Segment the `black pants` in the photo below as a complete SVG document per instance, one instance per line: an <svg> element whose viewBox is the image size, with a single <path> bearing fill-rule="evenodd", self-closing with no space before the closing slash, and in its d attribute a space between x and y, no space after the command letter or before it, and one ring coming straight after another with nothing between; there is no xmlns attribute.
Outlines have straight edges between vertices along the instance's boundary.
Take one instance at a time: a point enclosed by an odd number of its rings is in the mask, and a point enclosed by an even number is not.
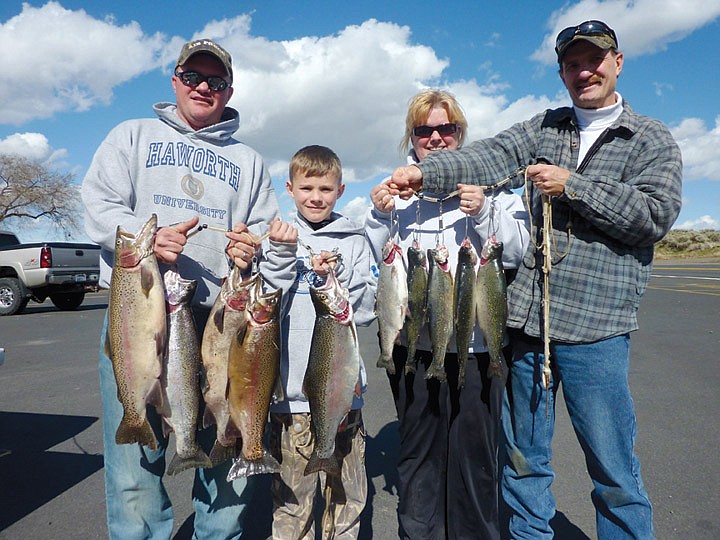
<svg viewBox="0 0 720 540"><path fill-rule="evenodd" d="M466 369L464 388L457 389L458 364L455 354L447 354L445 361L448 382L440 383L436 379L426 380L423 375L433 359L429 351L417 351L418 367L416 373L405 375L404 368L407 351L406 347L396 347L393 353L397 375L388 375L400 423L399 488L398 516L401 540L432 540L499 539L498 506L498 442L500 427L500 417L505 379L488 379L487 374L489 359L487 354L470 355Z"/></svg>

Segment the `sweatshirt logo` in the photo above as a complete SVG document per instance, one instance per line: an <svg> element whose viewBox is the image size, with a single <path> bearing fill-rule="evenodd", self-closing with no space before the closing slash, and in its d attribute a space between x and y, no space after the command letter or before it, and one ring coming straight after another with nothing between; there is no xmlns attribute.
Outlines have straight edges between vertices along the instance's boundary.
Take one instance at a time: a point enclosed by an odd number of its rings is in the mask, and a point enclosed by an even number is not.
<svg viewBox="0 0 720 540"><path fill-rule="evenodd" d="M181 183L181 187L184 193L185 193L190 197L196 200L201 199L204 193L204 185L200 180L195 178L192 175L188 174L182 178Z"/></svg>

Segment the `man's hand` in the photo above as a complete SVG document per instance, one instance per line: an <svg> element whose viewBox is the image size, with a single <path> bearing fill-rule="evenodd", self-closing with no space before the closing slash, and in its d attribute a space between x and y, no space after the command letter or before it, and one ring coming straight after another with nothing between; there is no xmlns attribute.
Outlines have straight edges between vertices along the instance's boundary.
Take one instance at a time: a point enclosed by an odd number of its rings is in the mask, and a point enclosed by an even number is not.
<svg viewBox="0 0 720 540"><path fill-rule="evenodd" d="M398 195L404 199L408 199L416 192L422 188L422 173L418 167L414 165L411 165L397 168L393 173L388 185L391 195Z"/></svg>
<svg viewBox="0 0 720 540"><path fill-rule="evenodd" d="M200 217L196 216L189 220L169 226L159 228L155 237L153 249L158 260L168 264L174 264L183 250L187 242L187 233L197 225Z"/></svg>
<svg viewBox="0 0 720 540"><path fill-rule="evenodd" d="M227 255L233 260L234 264L242 270L245 270L251 266L252 260L257 254L261 244L255 244L255 237L250 233L246 224L241 223L234 226L232 231L229 231L225 234L229 241L226 251Z"/></svg>
<svg viewBox="0 0 720 540"><path fill-rule="evenodd" d="M527 166L527 174L535 186L543 195L554 196L558 196L564 193L566 183L570 176L570 171L555 165L541 164Z"/></svg>

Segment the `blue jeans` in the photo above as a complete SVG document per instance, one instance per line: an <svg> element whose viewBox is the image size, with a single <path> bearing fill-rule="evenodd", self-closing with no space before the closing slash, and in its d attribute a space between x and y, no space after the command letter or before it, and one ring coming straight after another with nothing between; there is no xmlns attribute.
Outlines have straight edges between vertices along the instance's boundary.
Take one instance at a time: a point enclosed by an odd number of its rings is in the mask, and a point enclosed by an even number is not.
<svg viewBox="0 0 720 540"><path fill-rule="evenodd" d="M102 333L99 364L101 397L103 409L104 461L108 531L110 539L135 540L168 540L173 532L173 509L162 479L165 471L165 455L169 440L162 435L161 419L152 406L147 408L148 418L158 441L158 449L154 451L139 444L115 444L115 433L124 412L117 396L117 387L110 359L103 353L106 336L107 315ZM193 539L239 539L242 533L245 509L252 495L251 483L241 479L228 483L226 479L231 461L210 469L196 469L192 497L195 511ZM199 441L208 453L215 439L215 426L200 432Z"/></svg>
<svg viewBox="0 0 720 540"><path fill-rule="evenodd" d="M637 424L628 382L630 336L625 335L587 344L569 344L551 343L552 376L548 407L545 402L548 395L541 384L541 370L544 358L542 341L519 334L513 341L513 358L509 386L504 399L502 422L505 440L505 460L502 473L502 495L510 515L509 532L512 539L551 539L554 535L549 523L555 513L555 501L551 491L554 475L551 465L551 445L554 428L556 395L561 383L570 419L585 456L587 468L594 485L591 497L596 510L598 540L640 539L645 540L654 538L651 504L642 483L639 460L634 452Z"/></svg>

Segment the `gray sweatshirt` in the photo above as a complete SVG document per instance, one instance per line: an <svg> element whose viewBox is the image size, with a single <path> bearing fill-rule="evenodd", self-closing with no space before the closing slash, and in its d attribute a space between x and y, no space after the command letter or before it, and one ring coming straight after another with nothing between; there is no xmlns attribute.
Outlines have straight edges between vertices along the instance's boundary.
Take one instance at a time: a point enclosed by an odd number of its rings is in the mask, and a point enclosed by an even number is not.
<svg viewBox="0 0 720 540"><path fill-rule="evenodd" d="M252 149L232 137L239 126L239 114L233 108L226 108L222 121L196 132L178 117L174 103L160 103L153 106L158 118L125 121L114 128L98 148L82 185L82 199L85 209L85 225L88 236L101 246L101 286L109 287L112 266L116 229L119 224L128 232L136 234L153 213L157 214L159 226L167 226L199 216L200 223L227 229L244 222L258 235L266 231L269 223L279 215L276 196L261 156ZM193 304L205 311L209 310L228 271L228 262L224 251L228 241L224 234L206 229L190 238L177 264L179 273L185 278L198 280L198 285ZM270 288L288 288L294 277L295 245L267 243L270 247L259 268Z"/></svg>

